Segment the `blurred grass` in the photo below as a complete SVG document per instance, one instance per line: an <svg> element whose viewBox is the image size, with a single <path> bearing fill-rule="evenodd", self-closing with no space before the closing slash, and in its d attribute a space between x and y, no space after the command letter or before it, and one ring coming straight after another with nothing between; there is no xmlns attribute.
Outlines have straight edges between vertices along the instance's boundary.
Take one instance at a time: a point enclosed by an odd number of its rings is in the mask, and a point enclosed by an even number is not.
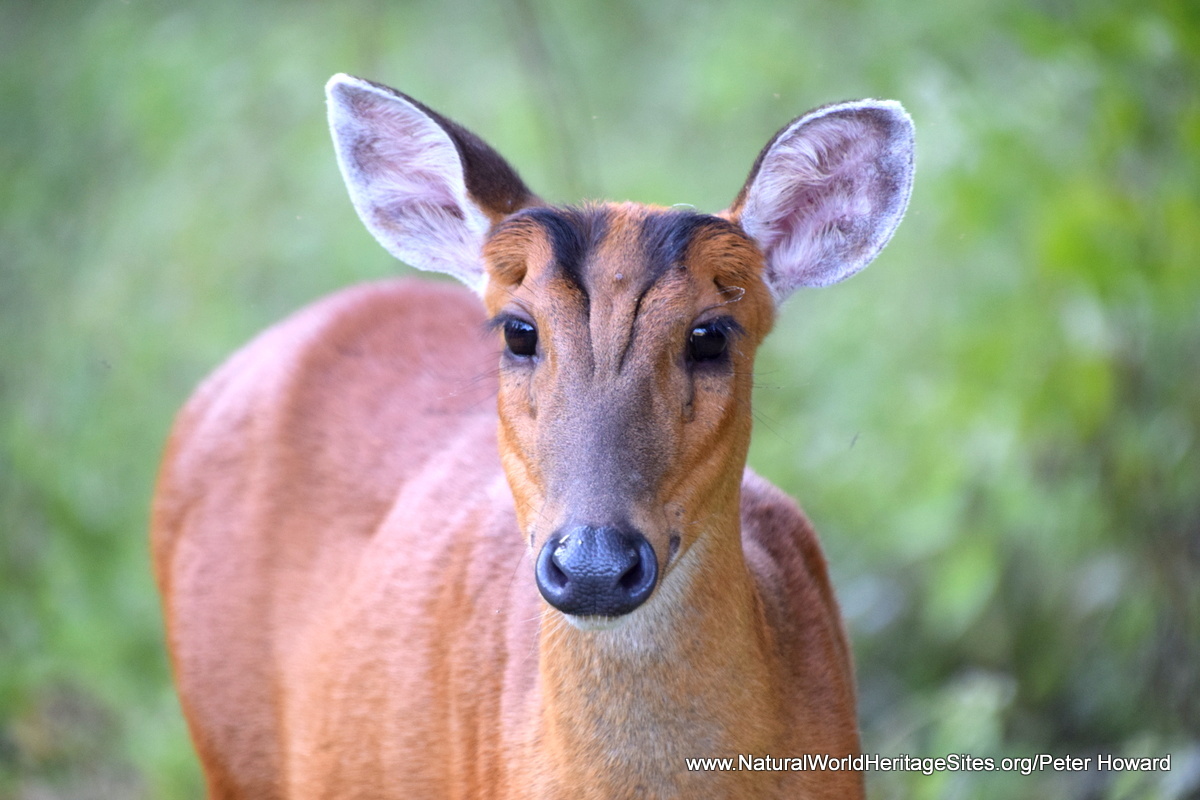
<svg viewBox="0 0 1200 800"><path fill-rule="evenodd" d="M144 533L156 461L172 414L203 374L259 329L326 291L401 270L362 230L341 187L325 129L321 85L344 70L396 85L481 133L517 165L530 184L554 201L606 197L721 209L734 195L759 148L778 127L810 106L854 96L897 97L918 121L918 179L910 215L877 265L844 285L792 299L760 361L754 466L803 502L823 535L856 647L866 751L917 755L1174 754L1169 774L872 774L874 796L926 798L1185 798L1200 794L1200 66L1200 12L1192 2L821 2L501 3L175 3L103 1L0 4L0 798L200 797L202 787L169 681Z"/></svg>

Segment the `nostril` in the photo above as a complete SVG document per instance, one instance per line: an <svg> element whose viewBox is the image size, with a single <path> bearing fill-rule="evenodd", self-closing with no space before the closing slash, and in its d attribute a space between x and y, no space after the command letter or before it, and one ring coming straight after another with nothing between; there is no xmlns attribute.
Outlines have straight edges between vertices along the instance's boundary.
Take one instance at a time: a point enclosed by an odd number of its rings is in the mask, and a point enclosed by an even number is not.
<svg viewBox="0 0 1200 800"><path fill-rule="evenodd" d="M653 548L643 535L638 534L631 540L633 562L629 569L621 576L618 583L631 607L637 607L650 596L657 582L657 562Z"/></svg>
<svg viewBox="0 0 1200 800"><path fill-rule="evenodd" d="M546 600L556 607L568 598L570 593L570 579L568 573L562 568L560 560L564 544L556 537L552 537L543 547L537 557L535 567L535 579L540 592Z"/></svg>
<svg viewBox="0 0 1200 800"><path fill-rule="evenodd" d="M551 556L546 562L544 572L543 580L555 588L561 588L565 587L568 581L568 577L561 567L559 561L560 556L563 546L561 544L551 549Z"/></svg>
<svg viewBox="0 0 1200 800"><path fill-rule="evenodd" d="M619 586L629 592L631 592L644 582L644 577L647 570L635 551L632 555L635 561L624 574L622 574L618 581Z"/></svg>

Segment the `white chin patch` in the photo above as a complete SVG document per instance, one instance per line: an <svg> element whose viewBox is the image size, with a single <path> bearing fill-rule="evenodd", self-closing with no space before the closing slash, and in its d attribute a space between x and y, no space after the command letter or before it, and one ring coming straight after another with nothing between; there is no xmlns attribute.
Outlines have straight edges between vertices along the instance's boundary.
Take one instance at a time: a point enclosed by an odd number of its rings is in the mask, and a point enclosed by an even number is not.
<svg viewBox="0 0 1200 800"><path fill-rule="evenodd" d="M576 629L583 631L593 631L612 630L622 627L628 620L630 613L616 617L596 616L584 616L572 615L563 613L563 618Z"/></svg>

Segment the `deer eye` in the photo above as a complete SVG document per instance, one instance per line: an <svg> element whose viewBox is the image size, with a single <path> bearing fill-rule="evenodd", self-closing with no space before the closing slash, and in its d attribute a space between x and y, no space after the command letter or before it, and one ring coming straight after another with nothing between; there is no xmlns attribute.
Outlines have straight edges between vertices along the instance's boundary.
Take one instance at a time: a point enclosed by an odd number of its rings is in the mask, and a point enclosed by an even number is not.
<svg viewBox="0 0 1200 800"><path fill-rule="evenodd" d="M504 324L503 329L505 342L508 349L513 355L524 357L535 356L537 346L537 330L531 323L518 319L508 319Z"/></svg>
<svg viewBox="0 0 1200 800"><path fill-rule="evenodd" d="M691 362L701 362L712 361L720 358L726 353L728 345L727 325L721 325L719 321L714 321L693 327L690 333L688 343L688 357Z"/></svg>

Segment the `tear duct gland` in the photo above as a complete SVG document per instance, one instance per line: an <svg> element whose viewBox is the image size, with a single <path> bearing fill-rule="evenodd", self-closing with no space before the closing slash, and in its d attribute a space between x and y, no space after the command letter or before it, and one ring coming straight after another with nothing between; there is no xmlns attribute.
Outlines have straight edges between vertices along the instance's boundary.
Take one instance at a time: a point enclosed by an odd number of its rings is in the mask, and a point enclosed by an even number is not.
<svg viewBox="0 0 1200 800"><path fill-rule="evenodd" d="M746 470L753 357L781 302L798 287L835 283L867 265L892 235L907 202L912 172L912 124L896 102L864 101L820 108L791 122L767 143L730 208L713 215L638 205L546 206L487 143L400 92L349 76L334 76L326 90L339 165L360 218L384 247L413 266L452 274L476 292L413 281L389 281L346 290L294 315L257 338L208 378L178 416L160 473L152 522L154 557L180 696L212 798L546 797L860 797L863 780L855 773L688 772L685 758L857 753L852 661L817 539L795 503Z"/></svg>

